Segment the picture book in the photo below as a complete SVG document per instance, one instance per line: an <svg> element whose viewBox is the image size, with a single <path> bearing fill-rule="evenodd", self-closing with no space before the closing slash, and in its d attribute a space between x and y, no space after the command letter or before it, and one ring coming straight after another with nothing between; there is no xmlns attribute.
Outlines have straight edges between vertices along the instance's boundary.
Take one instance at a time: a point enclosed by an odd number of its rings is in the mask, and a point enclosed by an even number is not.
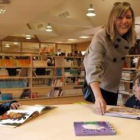
<svg viewBox="0 0 140 140"><path fill-rule="evenodd" d="M21 105L17 110L10 110L8 111L4 114L0 116L0 126L10 126L15 127L19 126L27 121L40 115L44 113L53 109L53 108L57 108L53 106L34 105L32 106L25 105Z"/></svg>
<svg viewBox="0 0 140 140"><path fill-rule="evenodd" d="M109 122L101 121L95 121L91 122L74 122L75 135L78 136L87 136L102 135L115 135L116 133L116 132L112 126Z"/></svg>
<svg viewBox="0 0 140 140"><path fill-rule="evenodd" d="M140 110L138 109L131 108L125 107L114 107L110 108L110 109L106 111L104 115L115 117L129 118L132 119L140 119Z"/></svg>

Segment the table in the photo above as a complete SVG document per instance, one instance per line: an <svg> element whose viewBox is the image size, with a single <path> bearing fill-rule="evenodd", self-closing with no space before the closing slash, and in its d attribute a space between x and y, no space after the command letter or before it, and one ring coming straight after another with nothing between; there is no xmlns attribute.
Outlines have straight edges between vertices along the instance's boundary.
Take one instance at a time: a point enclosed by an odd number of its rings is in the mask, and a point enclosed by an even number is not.
<svg viewBox="0 0 140 140"><path fill-rule="evenodd" d="M55 109L27 122L19 127L14 128L8 127L0 126L0 138L3 140L98 140L129 140L135 139L133 140L139 140L140 138L140 121L138 120L129 119L113 117L97 115L94 111L94 105L88 104L89 105L79 104L70 104L66 105L57 105L58 108ZM75 136L73 124L74 121L107 121L111 123L114 128L117 132L117 135L103 136ZM109 105L108 108L110 107Z"/></svg>

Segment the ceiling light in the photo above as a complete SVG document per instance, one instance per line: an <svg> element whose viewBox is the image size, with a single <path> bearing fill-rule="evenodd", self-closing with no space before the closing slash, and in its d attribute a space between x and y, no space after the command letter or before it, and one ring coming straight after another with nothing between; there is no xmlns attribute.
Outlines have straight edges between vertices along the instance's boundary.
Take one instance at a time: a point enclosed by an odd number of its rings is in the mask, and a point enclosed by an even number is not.
<svg viewBox="0 0 140 140"><path fill-rule="evenodd" d="M31 35L26 35L26 39L31 39Z"/></svg>
<svg viewBox="0 0 140 140"><path fill-rule="evenodd" d="M7 9L1 8L0 9L0 14L4 14L6 10Z"/></svg>
<svg viewBox="0 0 140 140"><path fill-rule="evenodd" d="M61 41L57 42L55 43L64 43Z"/></svg>
<svg viewBox="0 0 140 140"><path fill-rule="evenodd" d="M50 24L49 22L46 28L47 33L48 32L52 32L52 26Z"/></svg>
<svg viewBox="0 0 140 140"><path fill-rule="evenodd" d="M81 36L79 38L85 39L90 37L88 36Z"/></svg>
<svg viewBox="0 0 140 140"><path fill-rule="evenodd" d="M75 41L77 39L67 39L70 41Z"/></svg>
<svg viewBox="0 0 140 140"><path fill-rule="evenodd" d="M5 48L6 46L7 48L11 46L9 44L5 44Z"/></svg>
<svg viewBox="0 0 140 140"><path fill-rule="evenodd" d="M12 43L16 45L19 43L17 42Z"/></svg>
<svg viewBox="0 0 140 140"><path fill-rule="evenodd" d="M96 14L94 9L93 8L92 4L90 4L86 15L90 17L97 15Z"/></svg>

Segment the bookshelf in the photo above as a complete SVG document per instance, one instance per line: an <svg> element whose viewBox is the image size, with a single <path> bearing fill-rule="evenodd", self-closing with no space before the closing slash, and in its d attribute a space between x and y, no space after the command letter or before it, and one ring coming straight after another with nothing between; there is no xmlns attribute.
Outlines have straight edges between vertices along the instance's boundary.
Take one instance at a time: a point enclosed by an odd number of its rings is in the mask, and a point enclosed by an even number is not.
<svg viewBox="0 0 140 140"><path fill-rule="evenodd" d="M0 57L0 87L1 91L0 98L2 101L15 99L19 97L19 93L24 89L29 89L31 88L32 80L31 81L32 75L32 60L30 55L12 55L14 54L9 55L1 54Z"/></svg>
<svg viewBox="0 0 140 140"><path fill-rule="evenodd" d="M82 95L81 85L78 85L78 79L83 78L84 78L84 74L83 77L81 74L83 70L82 61L83 61L83 57L78 57L74 56L70 57L62 56L51 56L53 57L47 56L37 56L35 57L41 60L39 61L44 61L45 59L47 63L47 67L45 63L44 66L40 67L41 66L33 66L33 70L35 71L35 74L32 79L33 79L33 88L32 86L33 91L37 91L38 88L43 91L40 95L40 96L44 97L44 95L48 98L58 97L69 96L73 96ZM34 82L38 83L39 84L34 84ZM42 74L40 73L42 70ZM41 68L43 69L40 69Z"/></svg>
<svg viewBox="0 0 140 140"><path fill-rule="evenodd" d="M122 101L122 103L121 104L125 102L127 99L128 98L133 94L132 92L133 80L136 76L136 75L140 73L140 55L126 55L125 60L125 64L123 68L121 82L120 81L119 94L121 95L119 95Z"/></svg>
<svg viewBox="0 0 140 140"><path fill-rule="evenodd" d="M77 96L82 95L82 91L81 87L84 80L84 71L82 62L84 57L82 56L55 56L37 55L33 54L27 55L21 54L23 55L5 54L0 54L0 89L1 87L0 101L11 100L26 100L40 99L47 98L59 98L64 97Z"/></svg>

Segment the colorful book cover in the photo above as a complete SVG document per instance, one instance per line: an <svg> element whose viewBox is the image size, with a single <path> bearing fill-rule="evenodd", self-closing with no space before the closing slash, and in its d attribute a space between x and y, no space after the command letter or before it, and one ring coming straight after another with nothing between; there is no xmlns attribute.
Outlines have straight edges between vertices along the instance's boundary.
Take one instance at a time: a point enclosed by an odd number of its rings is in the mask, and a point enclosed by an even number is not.
<svg viewBox="0 0 140 140"><path fill-rule="evenodd" d="M51 110L57 107L51 106L35 105L31 106L25 105L23 105L21 106L16 110L10 110L8 111L4 114L0 116L0 126L5 126L16 127L21 125L27 121L29 121L29 120L38 116L45 113L46 112Z"/></svg>
<svg viewBox="0 0 140 140"><path fill-rule="evenodd" d="M115 117L127 118L132 119L136 119L140 120L140 110L138 109L126 107L113 107L109 109L105 112L105 114L103 115Z"/></svg>
<svg viewBox="0 0 140 140"><path fill-rule="evenodd" d="M95 121L91 122L74 122L75 135L78 136L87 136L102 135L115 135L116 133L116 132L112 126L109 122L101 121Z"/></svg>

